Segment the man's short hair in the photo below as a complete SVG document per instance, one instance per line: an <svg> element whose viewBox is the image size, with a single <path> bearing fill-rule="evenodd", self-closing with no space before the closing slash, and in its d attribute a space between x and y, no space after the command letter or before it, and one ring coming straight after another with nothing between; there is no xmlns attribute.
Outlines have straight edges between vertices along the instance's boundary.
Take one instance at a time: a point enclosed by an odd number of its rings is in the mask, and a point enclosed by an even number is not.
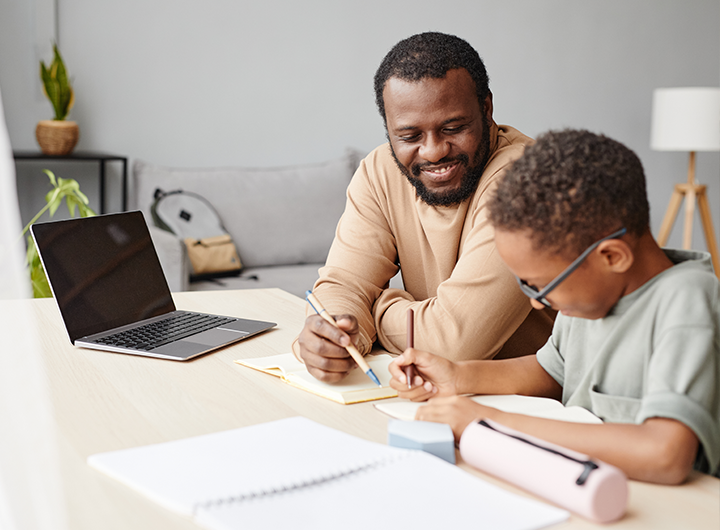
<svg viewBox="0 0 720 530"><path fill-rule="evenodd" d="M475 49L464 40L456 36L435 32L427 32L414 35L397 43L383 59L374 77L375 96L379 112L386 123L386 119L383 92L387 80L393 76L408 81L417 81L427 78L444 78L449 70L459 68L467 70L475 84L480 109L489 93L489 79L483 62Z"/></svg>
<svg viewBox="0 0 720 530"><path fill-rule="evenodd" d="M536 248L544 248L558 254L576 256L597 240L625 227L629 233L639 237L649 229L649 211L643 167L635 153L621 143L604 136L581 130L551 131L540 136L535 144L526 148L523 156L511 166L499 184L490 206L490 220L496 228L509 231L529 231Z"/></svg>

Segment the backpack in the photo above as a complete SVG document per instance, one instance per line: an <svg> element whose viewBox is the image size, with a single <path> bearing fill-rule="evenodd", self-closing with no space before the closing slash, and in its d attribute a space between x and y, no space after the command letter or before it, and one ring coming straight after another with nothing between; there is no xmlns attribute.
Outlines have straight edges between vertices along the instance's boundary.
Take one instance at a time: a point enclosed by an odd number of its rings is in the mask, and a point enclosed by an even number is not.
<svg viewBox="0 0 720 530"><path fill-rule="evenodd" d="M240 275L242 265L232 238L223 225L216 211L209 202L198 194L181 190L165 192L158 188L154 193L154 201L151 207L152 218L156 226L174 234L184 242L192 267L190 282Z"/></svg>

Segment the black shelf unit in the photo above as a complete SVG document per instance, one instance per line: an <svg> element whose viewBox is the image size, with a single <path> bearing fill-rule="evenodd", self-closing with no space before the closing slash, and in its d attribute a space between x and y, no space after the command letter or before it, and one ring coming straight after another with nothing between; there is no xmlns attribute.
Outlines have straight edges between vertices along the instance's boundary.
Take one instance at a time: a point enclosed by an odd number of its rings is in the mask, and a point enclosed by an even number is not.
<svg viewBox="0 0 720 530"><path fill-rule="evenodd" d="M47 155L37 151L13 151L13 156L16 161L41 161L45 160L52 161L56 160L72 162L94 162L98 163L99 177L100 213L102 214L106 213L106 164L109 162L118 162L122 163L122 211L127 211L127 157L118 155L101 152L87 151L77 151L67 155Z"/></svg>

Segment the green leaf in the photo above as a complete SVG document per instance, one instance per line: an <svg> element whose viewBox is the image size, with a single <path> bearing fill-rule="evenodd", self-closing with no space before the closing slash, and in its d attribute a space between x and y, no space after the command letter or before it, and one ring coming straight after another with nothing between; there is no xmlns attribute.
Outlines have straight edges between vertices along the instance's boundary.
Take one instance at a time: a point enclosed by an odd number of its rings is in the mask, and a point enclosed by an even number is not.
<svg viewBox="0 0 720 530"><path fill-rule="evenodd" d="M26 265L31 266L36 258L38 257L36 248L32 236L28 236L26 242L27 240L26 261Z"/></svg>
<svg viewBox="0 0 720 530"><path fill-rule="evenodd" d="M43 87L45 91L45 95L49 98L49 94L47 90L47 86L52 82L51 76L49 71L45 65L44 62L40 61L40 69L41 79L43 82Z"/></svg>
<svg viewBox="0 0 720 530"><path fill-rule="evenodd" d="M93 210L88 206L83 204L79 204L78 206L79 208L79 212L81 217L89 217L97 215L95 211Z"/></svg>
<svg viewBox="0 0 720 530"><path fill-rule="evenodd" d="M68 79L66 69L62 58L57 47L58 46L54 46L54 64L56 67L56 74L55 76L59 84L63 87L68 87Z"/></svg>
<svg viewBox="0 0 720 530"><path fill-rule="evenodd" d="M29 274L34 298L52 297L52 294L45 273L32 237L28 235L27 242L26 262L29 269Z"/></svg>
<svg viewBox="0 0 720 530"><path fill-rule="evenodd" d="M57 187L55 187L47 193L45 197L45 199L46 203L50 204L52 201L56 200L57 196L61 195L62 191Z"/></svg>
<svg viewBox="0 0 720 530"><path fill-rule="evenodd" d="M78 189L75 193L82 201L85 205L89 204L89 201L86 195Z"/></svg>
<svg viewBox="0 0 720 530"><path fill-rule="evenodd" d="M75 218L75 212L79 203L78 199L75 196L71 195L67 195L66 198L66 202L68 210L69 213L71 217Z"/></svg>
<svg viewBox="0 0 720 530"><path fill-rule="evenodd" d="M77 181L73 179L68 179L58 178L58 187L63 194L69 194L73 193L79 189L79 185Z"/></svg>
<svg viewBox="0 0 720 530"><path fill-rule="evenodd" d="M56 45L53 45L54 57L52 62L48 68L43 61L40 61L40 74L45 92L53 107L55 114L55 120L65 120L74 100L73 92L63 60Z"/></svg>
<svg viewBox="0 0 720 530"><path fill-rule="evenodd" d="M26 233L30 226L40 218L45 211L48 211L51 218L64 199L71 217L75 217L76 210L82 218L97 215L88 205L89 201L86 195L80 191L78 182L73 179L64 179L56 176L52 171L45 169L44 172L49 178L52 188L45 196L46 204L24 228L19 239ZM27 236L26 262L33 291L33 297L50 297L52 294L33 240L31 236Z"/></svg>
<svg viewBox="0 0 720 530"><path fill-rule="evenodd" d="M87 217L96 216L97 214L94 210L84 205L79 208L81 217Z"/></svg>
<svg viewBox="0 0 720 530"><path fill-rule="evenodd" d="M49 178L53 187L57 187L57 185L56 178L53 172L47 169L42 170Z"/></svg>
<svg viewBox="0 0 720 530"><path fill-rule="evenodd" d="M51 218L55 213L59 207L62 201L63 195L60 188L57 188L47 194L46 199L49 206L49 214Z"/></svg>
<svg viewBox="0 0 720 530"><path fill-rule="evenodd" d="M30 275L33 293L33 297L38 298L45 298L52 297L52 293L43 268L40 266L31 270Z"/></svg>
<svg viewBox="0 0 720 530"><path fill-rule="evenodd" d="M56 119L57 119L59 108L59 91L57 83L55 80L51 79L49 83L45 85L46 90L49 99L52 105L55 112Z"/></svg>
<svg viewBox="0 0 720 530"><path fill-rule="evenodd" d="M58 85L58 106L56 109L57 119L64 120L68 113L68 108L71 97L71 91L66 69L62 58L56 45L55 44L54 49L56 69L55 77Z"/></svg>

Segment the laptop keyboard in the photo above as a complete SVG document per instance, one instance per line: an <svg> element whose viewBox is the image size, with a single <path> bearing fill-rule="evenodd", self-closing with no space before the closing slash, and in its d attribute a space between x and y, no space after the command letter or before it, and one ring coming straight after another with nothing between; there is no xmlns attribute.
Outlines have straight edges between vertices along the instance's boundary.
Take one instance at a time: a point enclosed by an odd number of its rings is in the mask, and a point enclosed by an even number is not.
<svg viewBox="0 0 720 530"><path fill-rule="evenodd" d="M101 338L93 341L98 344L121 347L146 351L150 351L158 347L207 330L215 328L223 324L234 321L235 319L216 316L185 312L142 326Z"/></svg>

